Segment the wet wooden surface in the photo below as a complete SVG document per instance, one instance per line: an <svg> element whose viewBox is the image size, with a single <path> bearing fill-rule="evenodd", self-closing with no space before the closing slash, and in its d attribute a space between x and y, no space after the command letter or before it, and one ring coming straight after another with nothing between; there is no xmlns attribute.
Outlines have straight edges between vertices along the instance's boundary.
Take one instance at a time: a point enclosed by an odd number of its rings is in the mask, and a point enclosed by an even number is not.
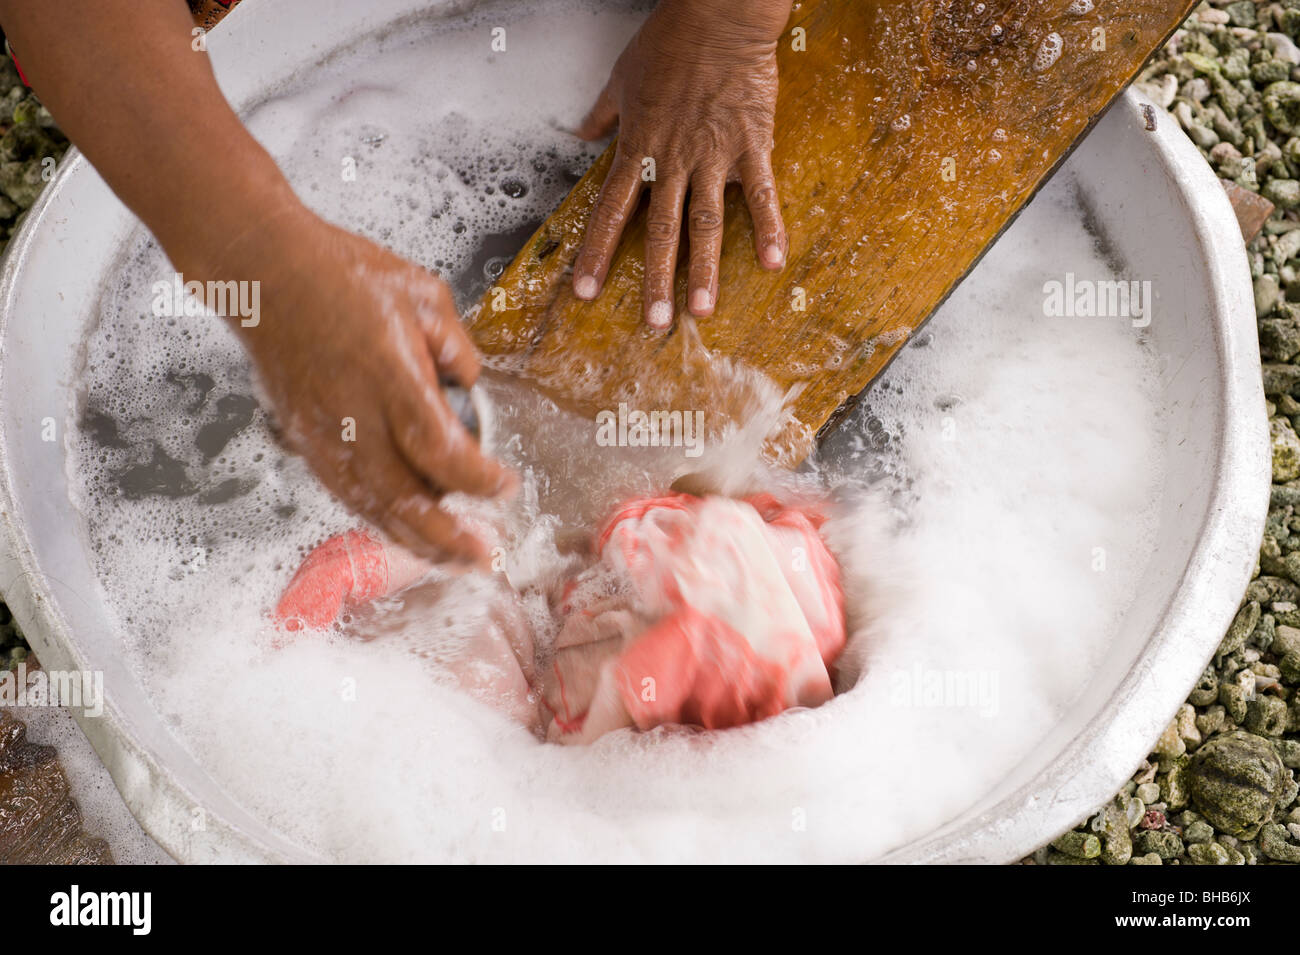
<svg viewBox="0 0 1300 955"><path fill-rule="evenodd" d="M798 388L791 425L769 443L770 457L792 465L811 449L815 434L883 369L1193 6L1192 0L1137 0L1127 3L1058 0L806 0L797 4L779 48L780 74L774 165L790 242L788 265L778 274L760 271L753 251L752 226L737 187L729 188L719 302L714 316L698 321L698 341L712 351L758 368L784 388ZM586 220L613 155L612 145L516 258L470 319L474 339L495 364L534 383L570 407L590 415L621 403L643 410L705 410L715 427L744 403L710 375L685 324L685 258L677 273L677 323L668 335L642 327L641 286L646 202L625 235L599 300L586 304L572 295L570 273Z"/></svg>
<svg viewBox="0 0 1300 955"><path fill-rule="evenodd" d="M25 725L0 708L0 864L111 864L113 859L106 841L85 834L81 814L73 798L53 747L34 744L27 740Z"/></svg>

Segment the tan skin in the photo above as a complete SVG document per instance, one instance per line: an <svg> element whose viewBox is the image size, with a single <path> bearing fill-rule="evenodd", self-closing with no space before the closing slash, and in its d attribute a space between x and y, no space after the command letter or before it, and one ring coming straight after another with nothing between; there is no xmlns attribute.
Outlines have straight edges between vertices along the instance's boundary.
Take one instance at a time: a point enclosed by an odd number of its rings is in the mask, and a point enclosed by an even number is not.
<svg viewBox="0 0 1300 955"><path fill-rule="evenodd" d="M673 288L684 207L688 208L689 265L687 302L690 313L702 317L712 314L718 298L718 269L723 223L723 195L727 181L741 181L755 227L755 252L760 266L776 271L784 266L787 243L771 166L773 123L778 87L776 46L791 12L791 0L662 0L617 61L606 87L577 132L586 139L602 138L619 122L620 134L615 156L574 268L574 292L587 301L598 296L621 234L647 184L650 188L643 301L645 319L653 328L669 328L673 319ZM654 183L642 180L647 158L654 159Z"/></svg>
<svg viewBox="0 0 1300 955"><path fill-rule="evenodd" d="M262 320L253 328L235 327L251 357L285 441L341 501L410 551L431 560L486 561L486 544L443 509L439 497L450 490L488 497L514 493L517 477L480 451L441 397L439 379L473 385L480 363L441 278L325 221L300 203L269 156L243 127L216 86L206 53L192 49L192 23L183 0L98 0L91 16L81 0L0 0L0 20L34 88L68 134L124 203L146 223L185 280L260 281ZM629 151L658 150L659 177L651 195L657 240L648 251L647 288L658 302L670 287L683 195L692 185L692 287L715 289L722 186L733 169L746 184L765 266L780 267L762 248L785 245L768 161L775 94L774 44L789 12L790 0L664 0L616 66L608 88L581 131L599 137L617 115ZM622 170L609 186L579 266L599 284L626 217L608 212L613 199L630 206ZM343 441L344 419L355 420L355 442Z"/></svg>

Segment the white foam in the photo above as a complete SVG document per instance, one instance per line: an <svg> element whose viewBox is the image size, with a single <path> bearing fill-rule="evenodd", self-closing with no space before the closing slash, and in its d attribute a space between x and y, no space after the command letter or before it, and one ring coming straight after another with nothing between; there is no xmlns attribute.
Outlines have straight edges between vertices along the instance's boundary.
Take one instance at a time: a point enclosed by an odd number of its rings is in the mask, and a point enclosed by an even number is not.
<svg viewBox="0 0 1300 955"><path fill-rule="evenodd" d="M148 318L148 287L167 267L149 244L135 250L88 337L85 404L119 420L129 448L105 447L80 432L70 462L127 655L172 730L238 801L300 843L332 858L380 860L864 860L925 833L983 795L1050 730L1106 648L1151 552L1162 459L1152 360L1125 320L1043 318L1041 284L1064 273L1110 274L1072 201L1072 183L1058 176L929 325L930 346L906 348L819 465L781 482L835 484L847 508L827 526L851 587L857 643L845 667L859 682L827 705L717 735L674 730L615 734L588 748L545 745L503 714L449 686L448 663L485 612L485 582L451 583L443 600L417 613L399 600L379 615L391 637L363 644L337 635L272 649L263 618L307 547L352 523L297 463L274 450L261 413L210 463L193 444L222 394L248 394L247 372L235 341L218 323ZM508 19L509 53L491 55L484 17L466 29L399 34L339 57L257 111L250 122L308 200L331 217L459 279L466 296L480 276L465 276L485 235L515 230L556 202L566 183L531 169L531 159L555 149L549 170L591 154L565 134L595 93L636 18L573 4ZM675 449L597 449L591 425L563 415L544 398L493 382L502 454L528 476L519 505L504 515L512 582L542 585L567 567L556 540L589 525L622 496L660 489L670 476L699 466ZM996 672L996 712L901 705L902 673ZM184 465L197 493L180 500L114 495L112 476L153 442ZM758 413L720 456L734 472L753 459L756 431L774 420ZM168 381L177 369L213 379L208 403L187 414L194 390ZM518 201L485 190L506 175L526 176L534 187ZM195 504L224 480L246 481L253 489L221 504ZM546 611L533 600L525 609L544 640ZM357 182L342 180L342 157L359 158ZM1105 548L1106 572L1093 572L1094 547ZM755 409L771 411L771 395L758 388Z"/></svg>

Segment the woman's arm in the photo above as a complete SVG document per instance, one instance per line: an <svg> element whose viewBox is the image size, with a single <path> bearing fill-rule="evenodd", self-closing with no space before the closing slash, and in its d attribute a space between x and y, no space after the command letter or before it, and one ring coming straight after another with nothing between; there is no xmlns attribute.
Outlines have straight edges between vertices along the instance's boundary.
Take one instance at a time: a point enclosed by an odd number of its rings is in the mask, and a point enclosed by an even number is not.
<svg viewBox="0 0 1300 955"><path fill-rule="evenodd" d="M301 204L271 158L244 128L215 83L206 52L194 49L190 16L182 0L39 0L0 0L0 21L33 87L68 135L118 195L149 227L185 280L260 282L261 320L251 327L233 324L254 361L289 446L303 455L322 481L348 505L421 557L484 560L484 545L438 506L442 490L496 495L513 489L513 475L481 453L441 396L439 377L472 385L479 368L475 350L461 327L446 285L419 267L320 219ZM342 422L355 421L354 435Z"/></svg>

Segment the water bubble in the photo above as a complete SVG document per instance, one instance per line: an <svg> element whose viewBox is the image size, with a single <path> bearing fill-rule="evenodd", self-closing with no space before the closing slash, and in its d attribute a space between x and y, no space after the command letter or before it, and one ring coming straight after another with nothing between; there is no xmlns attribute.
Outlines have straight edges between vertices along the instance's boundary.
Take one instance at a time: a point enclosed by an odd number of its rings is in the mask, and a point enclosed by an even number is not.
<svg viewBox="0 0 1300 955"><path fill-rule="evenodd" d="M1038 72L1042 72L1052 67L1058 61L1063 49L1063 40L1057 32L1051 32L1044 39L1040 45L1034 59L1034 69Z"/></svg>

